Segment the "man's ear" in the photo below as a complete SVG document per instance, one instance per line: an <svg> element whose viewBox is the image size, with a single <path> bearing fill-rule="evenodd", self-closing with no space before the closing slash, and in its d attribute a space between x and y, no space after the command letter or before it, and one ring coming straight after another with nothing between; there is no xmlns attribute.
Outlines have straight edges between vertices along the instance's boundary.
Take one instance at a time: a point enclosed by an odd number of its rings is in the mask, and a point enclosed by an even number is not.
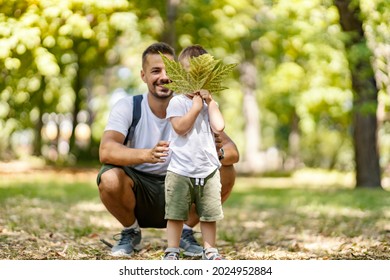
<svg viewBox="0 0 390 280"><path fill-rule="evenodd" d="M142 68L140 71L141 78L146 84L145 76L145 74Z"/></svg>

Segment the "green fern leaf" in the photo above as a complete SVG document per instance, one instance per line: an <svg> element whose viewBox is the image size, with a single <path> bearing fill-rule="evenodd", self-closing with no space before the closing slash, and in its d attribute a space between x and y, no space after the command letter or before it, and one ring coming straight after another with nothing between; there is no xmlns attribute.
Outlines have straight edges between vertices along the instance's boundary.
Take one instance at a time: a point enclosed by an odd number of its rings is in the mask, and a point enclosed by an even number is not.
<svg viewBox="0 0 390 280"><path fill-rule="evenodd" d="M189 90L192 90L192 85L188 77L188 73L185 70L181 65L181 64L172 60L168 58L164 55L160 53L161 56L165 65L168 76L172 81L171 83L165 85L163 86L177 93L188 93Z"/></svg>
<svg viewBox="0 0 390 280"><path fill-rule="evenodd" d="M212 56L208 54L205 54L200 56L190 59L190 65L189 76L194 86L197 90L203 89L203 87L208 78L211 74L217 62L217 61L214 60Z"/></svg>
<svg viewBox="0 0 390 280"><path fill-rule="evenodd" d="M209 90L211 94L212 93L217 93L227 88L221 86L222 83L236 66L238 64L231 64L225 65L218 61L210 75L209 75L207 80L203 86L203 89Z"/></svg>
<svg viewBox="0 0 390 280"><path fill-rule="evenodd" d="M160 53L163 59L166 69L168 77L172 80L172 83L164 86L178 93L192 93L204 89L208 90L212 95L228 88L222 86L222 82L226 79L228 75L234 68L238 64L232 64L224 65L220 60L216 60L209 54L204 54L200 56L189 59L190 68L188 72L184 69L180 63L169 59Z"/></svg>

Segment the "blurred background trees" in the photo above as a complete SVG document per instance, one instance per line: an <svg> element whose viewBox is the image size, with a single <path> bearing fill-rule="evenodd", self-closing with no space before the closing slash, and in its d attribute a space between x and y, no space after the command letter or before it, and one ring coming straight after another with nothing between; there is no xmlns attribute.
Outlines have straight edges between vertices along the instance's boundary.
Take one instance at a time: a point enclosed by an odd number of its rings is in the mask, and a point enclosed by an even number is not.
<svg viewBox="0 0 390 280"><path fill-rule="evenodd" d="M137 94L145 92L146 88L139 77L142 51L153 41L166 41L178 51L191 44L201 44L216 58L239 65L227 84L229 88L216 97L226 120L226 131L238 145L242 161L236 166L239 172L249 174L279 171L290 172L303 167L333 169L356 172L356 185L363 187L380 187L390 162L389 83L390 35L388 19L390 15L390 3L385 0L233 0L170 0L162 1L136 0L130 1L82 0L0 0L0 160L24 159L33 155L56 165L71 165L97 161L99 143L111 105L125 94Z"/></svg>

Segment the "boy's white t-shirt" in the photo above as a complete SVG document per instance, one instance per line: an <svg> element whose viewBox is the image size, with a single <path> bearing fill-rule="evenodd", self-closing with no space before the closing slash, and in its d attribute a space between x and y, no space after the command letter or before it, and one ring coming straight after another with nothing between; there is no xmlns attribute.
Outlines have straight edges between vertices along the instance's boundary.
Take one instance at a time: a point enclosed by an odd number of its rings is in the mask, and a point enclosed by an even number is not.
<svg viewBox="0 0 390 280"><path fill-rule="evenodd" d="M168 170L183 176L195 178L205 178L218 168L221 166L216 150L214 136L209 123L208 108L205 103L202 110L199 114L192 129L187 134L179 136L172 127L170 141L171 159L168 168ZM172 117L185 115L189 111L192 106L192 100L184 95L176 95L171 99L167 109L167 120Z"/></svg>
<svg viewBox="0 0 390 280"><path fill-rule="evenodd" d="M154 147L160 140L164 140L168 141L172 128L169 120L156 117L150 109L148 102L147 94L143 94L143 98L141 104L141 116L137 125L134 131L134 135L130 145L131 148L142 148L149 149ZM113 107L110 113L107 124L104 131L113 130L119 132L126 137L128 130L131 125L133 117L133 96L128 96L119 100ZM170 154L164 163L156 163L158 164L147 163L136 165L132 165L132 167L140 171L161 175L165 175L170 159Z"/></svg>

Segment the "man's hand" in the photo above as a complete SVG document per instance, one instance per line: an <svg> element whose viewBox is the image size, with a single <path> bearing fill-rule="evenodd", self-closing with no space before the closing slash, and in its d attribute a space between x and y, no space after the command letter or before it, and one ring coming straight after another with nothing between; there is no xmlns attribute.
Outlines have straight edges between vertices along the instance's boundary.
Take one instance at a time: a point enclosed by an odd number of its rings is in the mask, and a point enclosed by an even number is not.
<svg viewBox="0 0 390 280"><path fill-rule="evenodd" d="M151 149L150 152L150 163L162 163L166 161L166 158L169 154L169 141L159 141L156 146Z"/></svg>
<svg viewBox="0 0 390 280"><path fill-rule="evenodd" d="M223 146L222 142L222 138L221 138L220 134L216 133L214 133L215 143L217 152L219 153L220 150ZM219 154L218 154L219 156L221 155Z"/></svg>

